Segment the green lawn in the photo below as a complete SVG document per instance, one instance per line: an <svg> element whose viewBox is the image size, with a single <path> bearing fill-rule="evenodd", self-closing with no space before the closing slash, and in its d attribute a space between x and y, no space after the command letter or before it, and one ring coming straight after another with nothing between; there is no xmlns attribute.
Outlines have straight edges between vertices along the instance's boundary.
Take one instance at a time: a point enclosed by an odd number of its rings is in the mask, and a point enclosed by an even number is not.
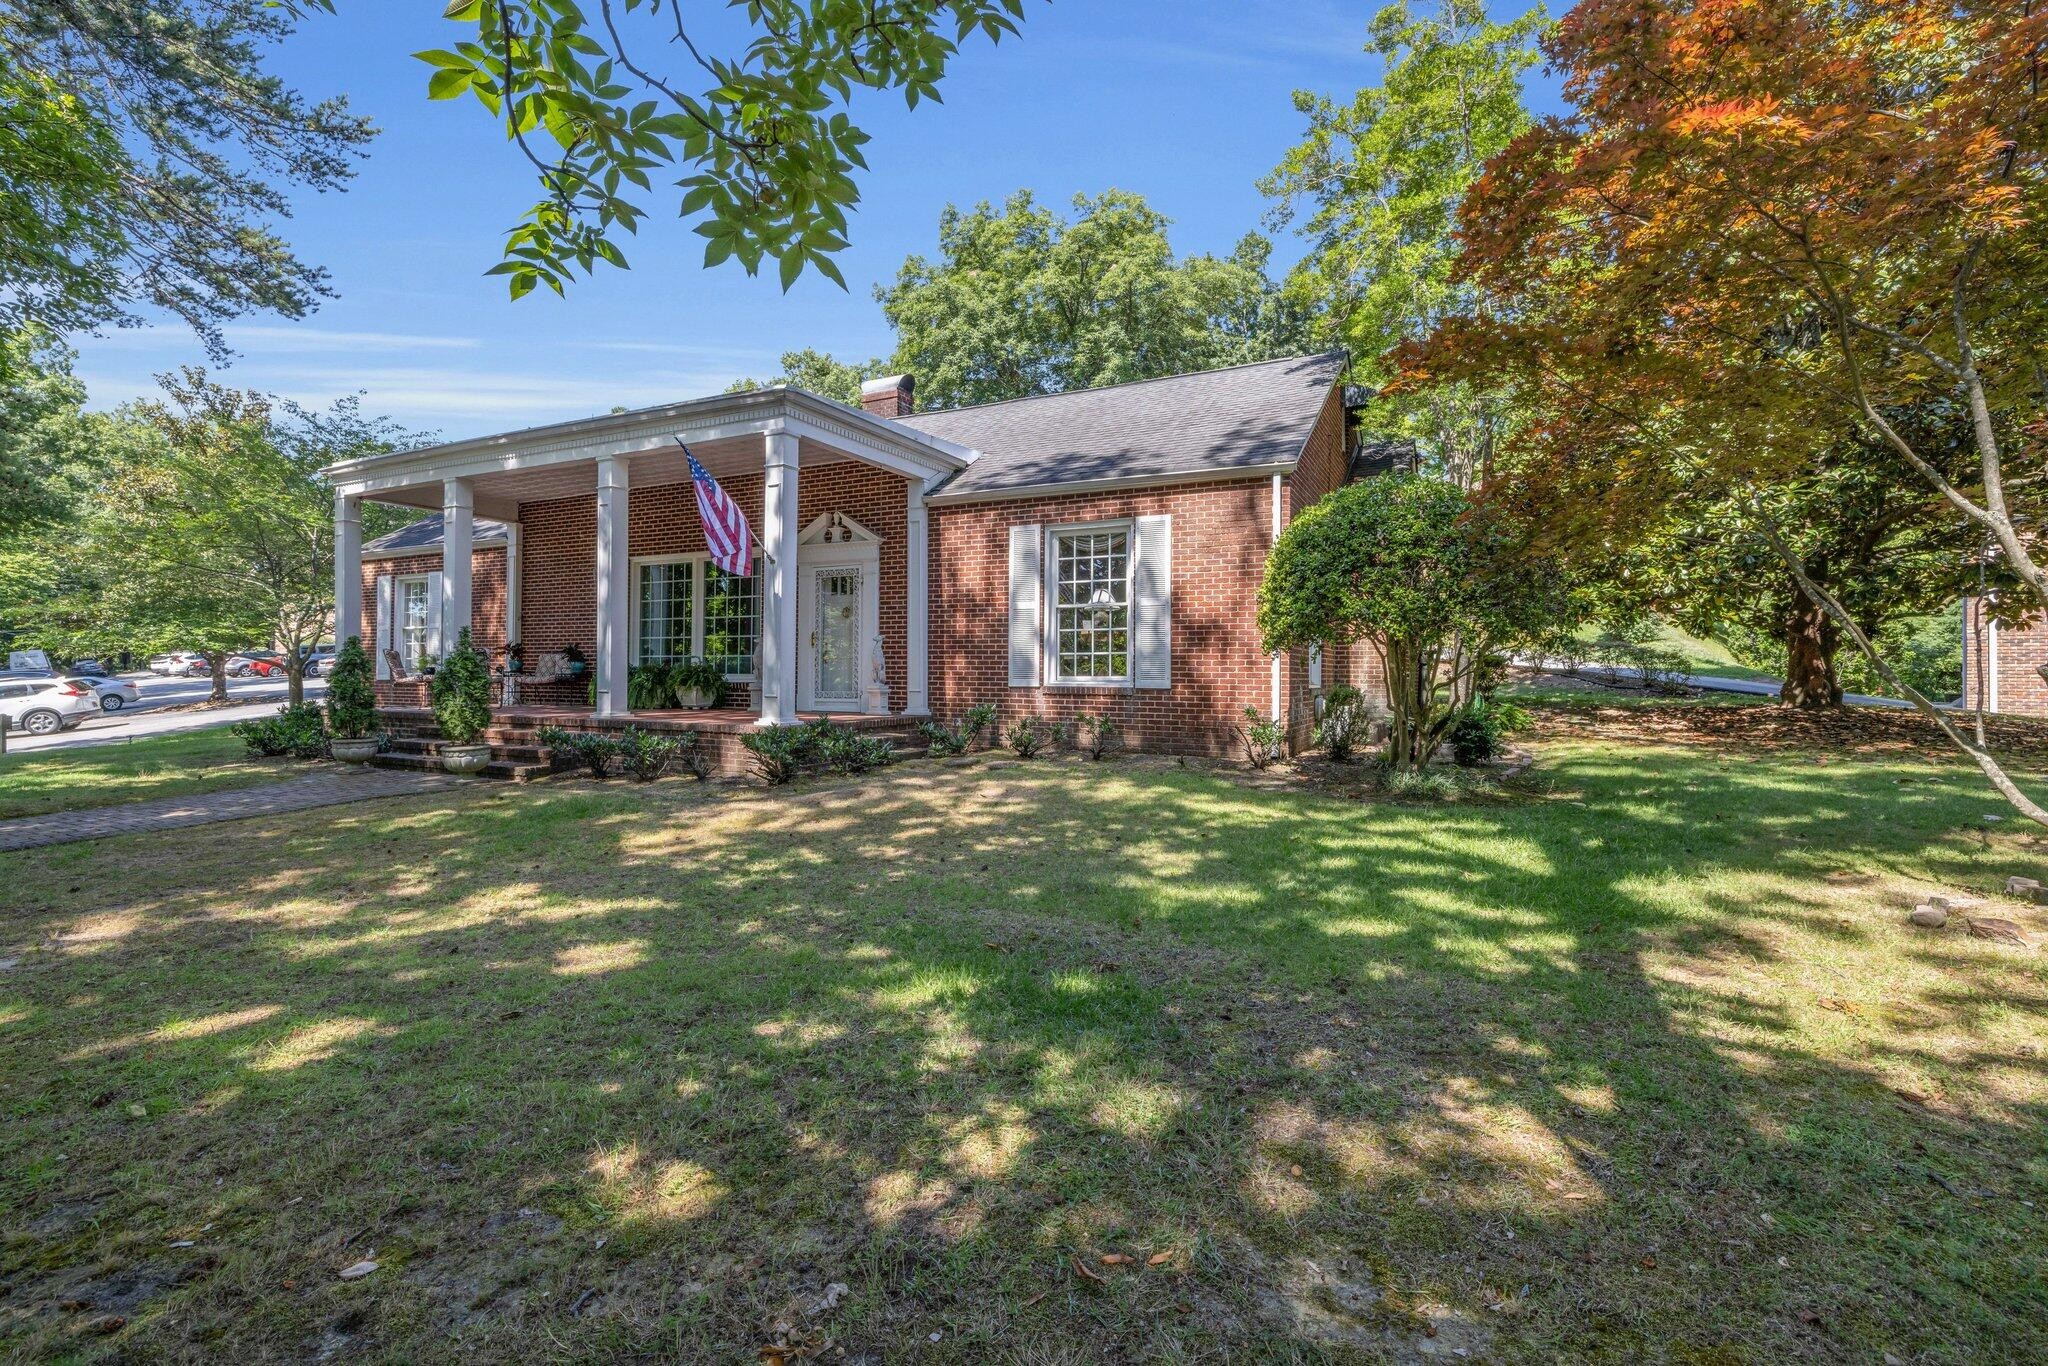
<svg viewBox="0 0 2048 1366"><path fill-rule="evenodd" d="M1919 891L1993 892L2010 872L2048 877L2048 846L2003 814L1974 772L1901 750L1802 749L1782 712L1747 740L1748 711L1671 708L1551 716L1532 792L1441 807L1359 803L1164 762L907 765L866 780L763 793L689 784L496 786L0 857L0 1357L749 1361L780 1337L861 1361L1358 1360L1464 1348L1473 1358L1733 1361L2048 1359L2047 971L2036 954L1903 922Z"/></svg>
<svg viewBox="0 0 2048 1366"><path fill-rule="evenodd" d="M191 796L280 779L296 772L279 761L250 758L245 744L222 727L115 744L14 753L0 759L0 820L175 795Z"/></svg>

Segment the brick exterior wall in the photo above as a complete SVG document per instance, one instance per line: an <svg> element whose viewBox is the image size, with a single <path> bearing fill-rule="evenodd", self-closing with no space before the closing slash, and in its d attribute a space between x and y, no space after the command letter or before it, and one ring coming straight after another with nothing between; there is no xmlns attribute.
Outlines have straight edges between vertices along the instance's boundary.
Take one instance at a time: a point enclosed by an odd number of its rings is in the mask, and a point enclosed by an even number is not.
<svg viewBox="0 0 2048 1366"><path fill-rule="evenodd" d="M506 641L507 576L505 547L489 546L472 550L472 639L490 654L494 665L501 663ZM409 576L440 572L442 555L437 551L386 559L366 559L362 564L363 616L359 633L375 664L376 582L380 576ZM378 681L375 686L380 705L428 705L427 685Z"/></svg>
<svg viewBox="0 0 2048 1366"><path fill-rule="evenodd" d="M596 508L594 495L521 504L522 546L522 638L529 659L574 644L589 658L595 655ZM891 712L906 709L907 480L888 471L852 460L803 467L799 473L797 534L819 516L836 512L853 519L880 538L878 628L882 638ZM702 553L706 547L692 486L688 482L629 489L628 542L631 557ZM754 472L719 481L758 531L763 522L765 475ZM522 688L522 698L539 704L578 705L588 699L587 681ZM726 707L754 709L751 685L730 687Z"/></svg>
<svg viewBox="0 0 2048 1366"><path fill-rule="evenodd" d="M1059 721L1087 713L1116 717L1130 745L1146 750L1211 755L1234 753L1245 707L1271 712L1272 664L1257 635L1257 594L1273 538L1273 483L1271 475L1129 490L935 506L931 511L931 694L934 713L950 722L979 701L995 703L1005 726L1026 715ZM1172 687L1158 690L1063 685L1013 689L1008 684L1008 538L1011 525L1076 523L1162 514L1172 516ZM1345 481L1348 458L1341 393L1334 387L1295 473L1280 480L1281 524ZM1292 744L1305 744L1314 720L1306 650L1282 656L1282 693ZM1363 688L1376 684L1379 665L1367 650L1338 649L1325 657L1323 687L1347 681Z"/></svg>
<svg viewBox="0 0 2048 1366"><path fill-rule="evenodd" d="M2036 619L2023 627L2001 626L1987 631L1982 599L1969 598L1964 601L1963 704L1972 707L1982 705L2001 714L2041 717L2048 716L2048 681L2044 681L2039 669L2048 663L2048 620Z"/></svg>

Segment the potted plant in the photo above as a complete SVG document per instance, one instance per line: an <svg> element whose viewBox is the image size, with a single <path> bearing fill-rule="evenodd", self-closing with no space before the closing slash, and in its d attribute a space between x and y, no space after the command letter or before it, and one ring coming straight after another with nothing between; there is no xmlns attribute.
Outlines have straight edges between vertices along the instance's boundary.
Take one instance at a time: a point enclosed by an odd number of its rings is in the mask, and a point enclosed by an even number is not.
<svg viewBox="0 0 2048 1366"><path fill-rule="evenodd" d="M416 664L416 670L419 675L430 678L434 676L437 671L437 664L429 652L423 649Z"/></svg>
<svg viewBox="0 0 2048 1366"><path fill-rule="evenodd" d="M514 674L524 673L526 669L525 649L522 643L515 642L506 647L506 660L505 669L507 673Z"/></svg>
<svg viewBox="0 0 2048 1366"><path fill-rule="evenodd" d="M705 709L717 706L725 695L726 683L722 668L714 662L701 658L692 658L677 663L669 670L668 685L677 706L686 709Z"/></svg>
<svg viewBox="0 0 2048 1366"><path fill-rule="evenodd" d="M380 746L380 737L375 733L376 705L371 662L358 637L352 635L342 646L332 665L327 700L330 751L334 758L351 763L363 763L375 756Z"/></svg>
<svg viewBox="0 0 2048 1366"><path fill-rule="evenodd" d="M588 666L587 656L576 646L572 644L564 647L561 653L569 668L569 673L571 677L583 675Z"/></svg>
<svg viewBox="0 0 2048 1366"><path fill-rule="evenodd" d="M433 707L444 742L439 751L443 768L454 774L478 774L490 761L490 745L479 742L491 722L489 661L483 652L474 645L469 628L462 631L455 649L437 669L431 687Z"/></svg>

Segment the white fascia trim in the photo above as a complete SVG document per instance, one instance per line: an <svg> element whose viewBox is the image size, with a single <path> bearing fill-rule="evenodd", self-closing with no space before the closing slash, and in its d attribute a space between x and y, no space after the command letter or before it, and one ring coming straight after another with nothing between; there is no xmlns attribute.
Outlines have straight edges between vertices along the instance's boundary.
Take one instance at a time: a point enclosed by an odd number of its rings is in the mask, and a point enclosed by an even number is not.
<svg viewBox="0 0 2048 1366"><path fill-rule="evenodd" d="M1198 483L1221 483L1262 479L1293 472L1298 461L1159 474L1048 483L995 490L977 490L958 493L941 492L926 496L927 506L941 506L1041 498L1051 496Z"/></svg>
<svg viewBox="0 0 2048 1366"><path fill-rule="evenodd" d="M437 541L431 545L420 547L375 550L367 548L362 550L360 558L365 562L424 556L440 556L443 544ZM486 549L503 548L508 545L508 537L501 535L494 535L489 537L479 536L472 539L472 553Z"/></svg>
<svg viewBox="0 0 2048 1366"><path fill-rule="evenodd" d="M339 493L365 496L442 479L472 477L669 448L677 437L702 442L781 430L797 430L833 445L854 444L858 457L906 473L925 475L965 469L979 452L798 389L778 388L708 398L340 462L319 471Z"/></svg>

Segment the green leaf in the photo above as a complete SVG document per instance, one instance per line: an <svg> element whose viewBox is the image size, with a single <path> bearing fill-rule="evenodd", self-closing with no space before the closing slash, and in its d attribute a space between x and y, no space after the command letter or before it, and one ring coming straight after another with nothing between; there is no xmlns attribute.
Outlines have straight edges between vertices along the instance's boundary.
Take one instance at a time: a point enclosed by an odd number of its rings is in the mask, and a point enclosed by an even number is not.
<svg viewBox="0 0 2048 1366"><path fill-rule="evenodd" d="M470 88L475 76L471 70L437 70L430 78L428 84L428 99L433 100L443 100L457 97Z"/></svg>

